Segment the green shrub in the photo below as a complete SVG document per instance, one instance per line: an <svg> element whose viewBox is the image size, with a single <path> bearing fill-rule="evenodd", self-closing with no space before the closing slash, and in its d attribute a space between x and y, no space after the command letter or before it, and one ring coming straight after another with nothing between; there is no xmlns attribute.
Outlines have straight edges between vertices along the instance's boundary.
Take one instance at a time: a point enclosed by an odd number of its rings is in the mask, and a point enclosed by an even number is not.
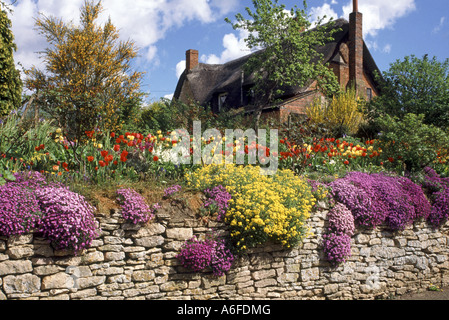
<svg viewBox="0 0 449 320"><path fill-rule="evenodd" d="M382 130L380 134L379 140L383 151L382 155L385 161L385 163L398 170L404 170L408 172L415 172L421 170L425 167L430 165L436 161L446 149L449 144L449 138L443 130L435 126L423 124L424 116L408 113L401 120L396 117L386 116L377 120Z"/></svg>

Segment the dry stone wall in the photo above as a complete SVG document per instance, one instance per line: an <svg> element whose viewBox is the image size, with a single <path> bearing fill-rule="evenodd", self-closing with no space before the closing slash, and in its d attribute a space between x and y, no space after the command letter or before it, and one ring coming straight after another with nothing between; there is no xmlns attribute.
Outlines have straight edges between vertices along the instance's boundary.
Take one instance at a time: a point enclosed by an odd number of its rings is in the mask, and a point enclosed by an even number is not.
<svg viewBox="0 0 449 320"><path fill-rule="evenodd" d="M190 215L175 219L174 211L183 210L171 205L163 208L147 226L135 226L125 222L118 211L98 217L103 232L90 249L75 257L69 252L55 251L47 241L34 234L25 235L11 238L0 238L0 300L37 299L77 300L98 299L109 300L138 299L174 299L178 300L197 299L294 299L298 300L327 299L365 299L388 298L392 296L425 289L430 285L447 285L449 281L449 224L438 230L433 230L421 221L401 232L393 233L382 227L371 230L358 230L352 240L352 254L347 262L336 268L332 268L325 259L321 245L321 238L325 229L327 212L324 208L314 212L309 222L312 233L300 247L288 251L277 245L270 245L250 250L247 255L237 258L230 272L220 277L215 277L210 272L194 273L181 267L176 257L184 241L195 235L202 237L207 233L214 231L226 232L225 226L212 221L205 221Z"/></svg>

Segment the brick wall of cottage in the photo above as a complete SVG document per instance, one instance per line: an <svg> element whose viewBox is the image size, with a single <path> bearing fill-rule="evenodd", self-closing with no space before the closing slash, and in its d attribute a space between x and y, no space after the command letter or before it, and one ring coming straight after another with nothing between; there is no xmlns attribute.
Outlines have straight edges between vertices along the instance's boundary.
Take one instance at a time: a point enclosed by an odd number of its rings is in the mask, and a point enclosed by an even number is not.
<svg viewBox="0 0 449 320"><path fill-rule="evenodd" d="M176 220L174 212L181 209L176 206L165 206L151 223L143 227L134 226L123 221L119 211L98 217L103 233L83 255L74 256L67 252L55 251L47 241L33 234L0 240L0 300L38 299L75 300L99 299L106 300L141 299L153 300L160 299L186 300L191 299L303 299L384 299L409 292L425 290L431 284L440 286L449 282L449 224L438 230L433 230L421 221L401 232L393 233L382 227L372 230L358 230L352 240L352 255L347 262L337 268L332 268L324 258L320 240L325 229L327 212L324 203L321 208L314 212L308 223L313 233L300 247L288 250L276 245L268 245L249 251L247 255L236 260L231 271L222 277L215 277L208 272L194 273L181 267L176 257L184 241L195 235L202 236L211 231L225 230L224 226L213 221L206 221L192 215Z"/></svg>

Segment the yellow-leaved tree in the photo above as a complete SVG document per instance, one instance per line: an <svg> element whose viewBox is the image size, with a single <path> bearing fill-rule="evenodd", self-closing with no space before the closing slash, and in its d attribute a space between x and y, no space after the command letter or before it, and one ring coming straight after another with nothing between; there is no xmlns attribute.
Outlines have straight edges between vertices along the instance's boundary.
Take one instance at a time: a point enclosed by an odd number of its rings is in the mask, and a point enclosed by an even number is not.
<svg viewBox="0 0 449 320"><path fill-rule="evenodd" d="M28 89L34 91L36 98L35 102L41 110L57 121L64 130L65 135L72 141L79 142L84 139L86 131L91 131L99 128L104 131L120 130L120 108L128 102L143 95L140 88L143 73L131 70L131 61L137 56L137 49L133 40L121 41L117 30L110 19L102 26L96 22L103 9L101 2L85 1L80 11L80 26L71 23L65 23L61 18L41 16L36 20L36 26L40 33L46 37L49 47L42 53L45 64L45 72L33 67L27 71L26 85Z"/></svg>
<svg viewBox="0 0 449 320"><path fill-rule="evenodd" d="M305 112L312 123L322 125L335 136L341 136L345 134L350 135L357 133L358 129L365 120L364 117L365 100L357 95L357 91L353 88L348 88L347 90L333 96L331 100L323 101L320 99L315 99L313 103Z"/></svg>

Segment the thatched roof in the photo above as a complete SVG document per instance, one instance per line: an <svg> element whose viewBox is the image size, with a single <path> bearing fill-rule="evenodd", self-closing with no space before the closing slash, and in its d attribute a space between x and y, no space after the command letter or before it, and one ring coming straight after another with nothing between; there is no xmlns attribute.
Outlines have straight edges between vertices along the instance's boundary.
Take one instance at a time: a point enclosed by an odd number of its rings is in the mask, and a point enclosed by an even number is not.
<svg viewBox="0 0 449 320"><path fill-rule="evenodd" d="M209 64L199 63L196 67L191 70L185 70L179 80L174 96L175 99L179 99L183 85L187 80L193 97L191 97L201 105L213 105L220 93L227 93L226 104L234 107L238 107L242 106L241 100L242 94L242 88L250 85L253 83L251 75L243 75L242 72L244 66L251 56L258 53L255 52L224 64ZM347 41L349 34L349 22L344 19L336 19L333 27L341 30L333 34L334 40L327 43L324 46L317 48L318 53L322 54L324 59L323 63L327 63L331 61L337 53L342 42ZM366 45L364 45L364 68L369 72L373 72L378 69ZM287 99L305 92L310 85L303 87L291 87L283 88L284 94L282 99Z"/></svg>

